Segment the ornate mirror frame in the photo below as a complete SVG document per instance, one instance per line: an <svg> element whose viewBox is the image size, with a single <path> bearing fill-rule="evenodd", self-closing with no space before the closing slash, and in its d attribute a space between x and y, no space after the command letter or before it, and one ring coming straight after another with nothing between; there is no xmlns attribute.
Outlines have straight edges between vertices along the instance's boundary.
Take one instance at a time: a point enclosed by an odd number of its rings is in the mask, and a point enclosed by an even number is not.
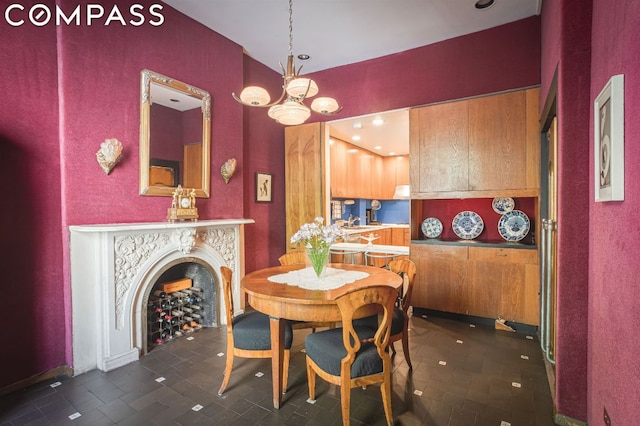
<svg viewBox="0 0 640 426"><path fill-rule="evenodd" d="M197 197L206 198L210 197L211 105L211 98L209 92L146 69L141 71L140 145L139 195L156 196L171 196L178 183L186 188L194 188ZM152 157L151 107L154 102L159 102L160 92L171 93L172 101L183 100L192 103L196 102L200 105L202 120L202 131L201 144L197 143L185 145L181 142L183 153L182 159L168 158L156 158ZM165 174L165 183L157 183L155 177L152 183L150 177L157 171ZM186 177L188 172L192 182L185 182L182 176ZM196 151L187 151L187 145L192 146ZM155 89L155 94L151 92ZM193 163L193 167L188 166Z"/></svg>

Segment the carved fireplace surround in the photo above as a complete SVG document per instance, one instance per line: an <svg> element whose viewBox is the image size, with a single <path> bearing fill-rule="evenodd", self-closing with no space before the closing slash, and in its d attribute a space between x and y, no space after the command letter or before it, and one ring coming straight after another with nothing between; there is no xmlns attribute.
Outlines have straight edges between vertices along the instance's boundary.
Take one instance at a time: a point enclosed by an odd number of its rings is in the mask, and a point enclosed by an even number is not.
<svg viewBox="0 0 640 426"><path fill-rule="evenodd" d="M159 276L170 267L185 262L193 262L201 264L211 273L216 286L215 293L221 295L219 270L220 266L227 266L234 271L233 281L234 305L240 306L240 279L244 272L244 224L254 223L253 219L231 219L190 222L93 225L70 227L70 248L72 301L73 365L75 375L97 368L103 371L108 371L139 359L146 347L145 338L146 306L150 292ZM225 324L224 311L220 305L221 297L216 297L217 315L221 324Z"/></svg>

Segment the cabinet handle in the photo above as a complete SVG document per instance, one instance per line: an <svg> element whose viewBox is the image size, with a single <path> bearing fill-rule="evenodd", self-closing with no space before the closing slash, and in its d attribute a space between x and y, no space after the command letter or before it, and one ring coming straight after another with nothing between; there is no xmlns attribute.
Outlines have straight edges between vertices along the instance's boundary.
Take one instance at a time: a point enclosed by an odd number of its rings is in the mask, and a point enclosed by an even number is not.
<svg viewBox="0 0 640 426"><path fill-rule="evenodd" d="M496 254L497 257L507 257L507 254L501 253Z"/></svg>

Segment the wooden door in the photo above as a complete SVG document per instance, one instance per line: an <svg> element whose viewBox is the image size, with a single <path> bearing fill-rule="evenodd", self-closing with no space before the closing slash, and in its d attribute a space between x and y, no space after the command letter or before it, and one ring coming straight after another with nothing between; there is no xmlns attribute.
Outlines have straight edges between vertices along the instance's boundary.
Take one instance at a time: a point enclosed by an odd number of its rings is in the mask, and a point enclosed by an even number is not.
<svg viewBox="0 0 640 426"><path fill-rule="evenodd" d="M417 108L410 111L410 151L411 187L412 192L426 193L430 192L467 191L469 178L468 171L468 101L460 101Z"/></svg>
<svg viewBox="0 0 640 426"><path fill-rule="evenodd" d="M324 123L311 123L297 126L292 126L285 128L285 197L286 219L286 241L289 242L292 235L299 229L302 224L310 222L316 217L321 216L328 220L328 214L329 203L324 171L327 164L327 158L324 128ZM287 251L294 251L298 248L288 243Z"/></svg>

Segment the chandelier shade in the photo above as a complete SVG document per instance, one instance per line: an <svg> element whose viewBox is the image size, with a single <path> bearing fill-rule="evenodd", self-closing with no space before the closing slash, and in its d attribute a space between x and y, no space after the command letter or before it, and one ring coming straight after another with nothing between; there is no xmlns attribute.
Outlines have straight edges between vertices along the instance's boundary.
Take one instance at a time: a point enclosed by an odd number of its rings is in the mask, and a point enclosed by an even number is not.
<svg viewBox="0 0 640 426"><path fill-rule="evenodd" d="M277 122L284 125L298 125L303 123L310 117L311 113L310 109L306 106L292 99L288 99L282 104L272 106L269 110L268 115Z"/></svg>
<svg viewBox="0 0 640 426"><path fill-rule="evenodd" d="M319 113L327 115L327 114L331 114L337 112L340 108L336 100L332 98L328 97L319 97L315 99L311 104L311 108L315 111Z"/></svg>
<svg viewBox="0 0 640 426"><path fill-rule="evenodd" d="M314 96L319 92L318 87L316 83L312 79L306 78L296 78L289 82L289 83L286 87L287 94L292 97L300 99L309 98Z"/></svg>
<svg viewBox="0 0 640 426"><path fill-rule="evenodd" d="M240 96L240 100L244 103L254 106L263 106L269 104L270 100L270 96L268 92L263 88L258 86L249 86L242 90Z"/></svg>
<svg viewBox="0 0 640 426"><path fill-rule="evenodd" d="M302 65L296 71L293 52L293 35L292 0L289 0L289 51L286 68L280 63L283 74L283 80L282 93L276 101L272 102L269 94L264 88L257 86L249 86L243 89L239 97L232 93L233 98L243 105L257 107L269 107L268 116L284 125L296 125L304 123L311 116L311 110L324 115L333 115L339 113L342 109L334 98L320 97L311 102L311 109L304 104L305 99L313 97L319 93L318 85L311 79L299 76Z"/></svg>

